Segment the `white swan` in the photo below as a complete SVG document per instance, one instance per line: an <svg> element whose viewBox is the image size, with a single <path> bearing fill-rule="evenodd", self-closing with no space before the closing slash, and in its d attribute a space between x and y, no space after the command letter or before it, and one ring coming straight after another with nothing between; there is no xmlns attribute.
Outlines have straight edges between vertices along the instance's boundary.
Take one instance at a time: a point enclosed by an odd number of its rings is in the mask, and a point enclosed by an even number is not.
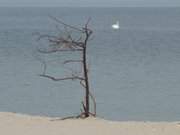
<svg viewBox="0 0 180 135"><path fill-rule="evenodd" d="M119 21L116 22L116 23L112 25L112 28L115 29L119 29Z"/></svg>

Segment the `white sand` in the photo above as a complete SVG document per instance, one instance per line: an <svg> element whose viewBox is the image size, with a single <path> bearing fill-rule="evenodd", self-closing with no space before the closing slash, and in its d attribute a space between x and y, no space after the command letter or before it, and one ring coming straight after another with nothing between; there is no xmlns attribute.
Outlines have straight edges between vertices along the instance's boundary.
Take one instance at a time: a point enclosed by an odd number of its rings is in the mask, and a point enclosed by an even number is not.
<svg viewBox="0 0 180 135"><path fill-rule="evenodd" d="M52 121L51 122L52 118L42 117L37 117L31 116L12 113L8 113L2 112L0 114L0 135L180 135L180 122L116 122L104 120L97 118L90 118L83 120L79 119L73 120L62 120Z"/></svg>

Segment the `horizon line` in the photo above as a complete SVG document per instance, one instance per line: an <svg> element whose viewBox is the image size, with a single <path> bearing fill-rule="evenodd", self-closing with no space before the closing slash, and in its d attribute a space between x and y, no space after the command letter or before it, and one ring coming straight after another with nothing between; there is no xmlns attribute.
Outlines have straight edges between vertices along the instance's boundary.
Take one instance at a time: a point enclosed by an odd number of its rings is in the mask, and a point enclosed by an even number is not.
<svg viewBox="0 0 180 135"><path fill-rule="evenodd" d="M162 6L131 6L133 5L129 6L83 6L85 5L79 6L68 6L64 5L62 6L52 5L48 6L44 5L40 6L42 5L30 5L32 6L24 5L12 5L14 6L8 5L9 6L5 5L1 6L0 4L0 8L3 7L7 8L16 7L32 7L32 8L34 7L47 8L45 7L49 8L47 7L58 8L62 7L65 8L172 8L170 7L175 8L180 8L180 4L179 6L174 5Z"/></svg>

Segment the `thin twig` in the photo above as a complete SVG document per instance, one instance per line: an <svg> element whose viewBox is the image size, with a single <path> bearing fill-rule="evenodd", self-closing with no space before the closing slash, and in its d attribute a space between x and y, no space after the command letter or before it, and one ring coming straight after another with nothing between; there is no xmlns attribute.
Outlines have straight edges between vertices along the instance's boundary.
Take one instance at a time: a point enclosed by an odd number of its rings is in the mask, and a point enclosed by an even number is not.
<svg viewBox="0 0 180 135"><path fill-rule="evenodd" d="M60 20L55 17L51 16L49 16L50 18L63 25L72 29L82 32L84 32L84 31L74 26L67 24Z"/></svg>
<svg viewBox="0 0 180 135"><path fill-rule="evenodd" d="M62 52L75 51L84 51L81 49L58 49L48 50L44 50L38 49L39 52L42 53L46 54L58 52Z"/></svg>
<svg viewBox="0 0 180 135"><path fill-rule="evenodd" d="M67 60L62 63L64 64L71 63L82 62L82 60Z"/></svg>
<svg viewBox="0 0 180 135"><path fill-rule="evenodd" d="M51 79L51 80L56 81L69 80L84 80L84 78L77 76L68 77L60 78L56 78L52 76L43 74L40 74L39 76Z"/></svg>

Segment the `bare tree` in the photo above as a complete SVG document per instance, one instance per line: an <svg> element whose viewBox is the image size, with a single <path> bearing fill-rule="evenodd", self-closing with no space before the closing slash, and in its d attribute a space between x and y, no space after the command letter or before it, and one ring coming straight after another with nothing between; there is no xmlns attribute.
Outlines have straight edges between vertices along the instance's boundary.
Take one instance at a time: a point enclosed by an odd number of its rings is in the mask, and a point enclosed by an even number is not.
<svg viewBox="0 0 180 135"><path fill-rule="evenodd" d="M90 91L88 71L87 60L87 45L90 38L93 32L88 26L90 21L90 17L88 20L85 24L84 27L80 28L67 24L60 20L54 17L50 17L63 27L63 36L51 35L39 35L39 40L46 38L49 43L49 48L47 49L39 49L39 52L46 54L61 52L76 52L80 53L80 58L78 59L71 59L65 60L64 59L63 64L72 63L80 63L83 70L82 73L78 75L74 73L73 72L71 76L59 78L52 76L46 73L46 64L44 61L44 68L43 73L39 76L44 77L50 79L54 81L73 80L78 80L81 85L85 91L85 99L82 103L83 110L81 110L81 114L75 117L87 118L91 115L96 117L96 102L94 97ZM92 100L94 108L94 113L90 112L90 99ZM74 30L77 36L73 36L73 35L70 31Z"/></svg>

